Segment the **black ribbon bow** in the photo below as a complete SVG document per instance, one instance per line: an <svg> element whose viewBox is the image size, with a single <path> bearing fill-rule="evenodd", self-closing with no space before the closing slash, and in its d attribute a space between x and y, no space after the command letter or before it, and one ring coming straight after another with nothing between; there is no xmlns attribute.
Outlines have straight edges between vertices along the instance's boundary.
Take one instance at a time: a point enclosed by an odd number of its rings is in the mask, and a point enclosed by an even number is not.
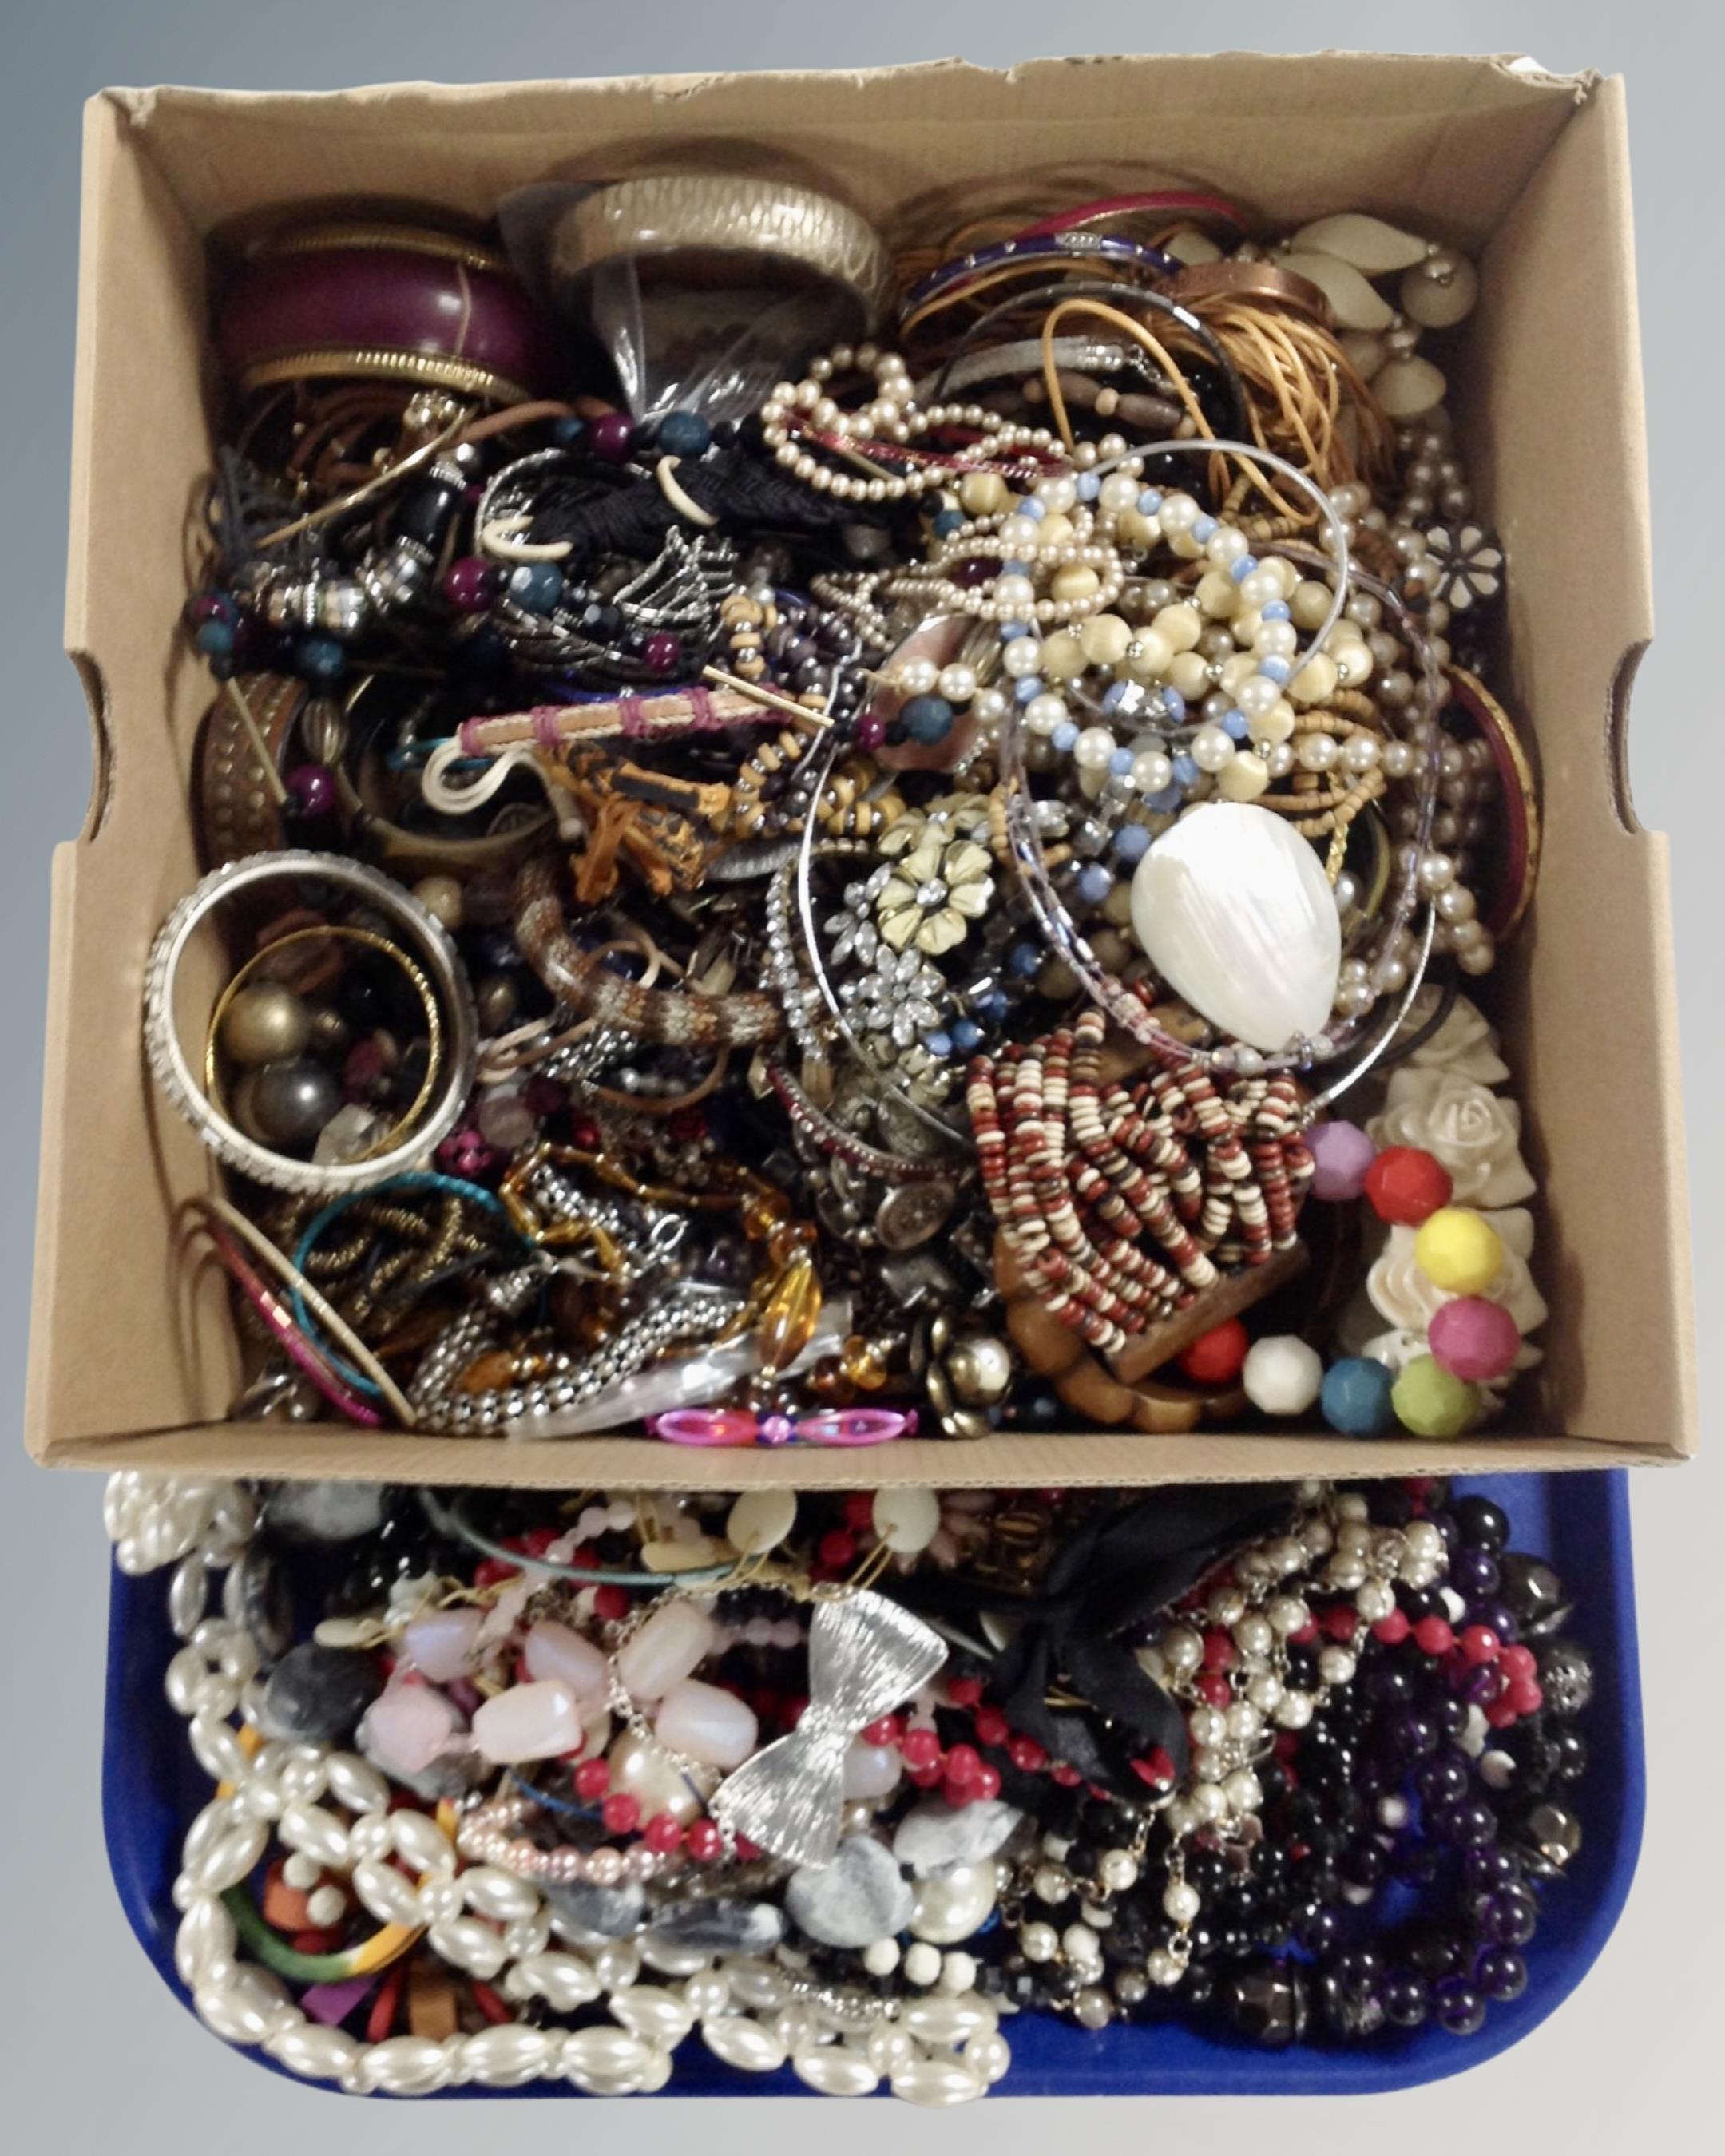
<svg viewBox="0 0 1725 2156"><path fill-rule="evenodd" d="M1123 1636L1181 1598L1234 1548L1285 1529L1293 1513L1292 1493L1281 1487L1216 1486L1157 1490L1120 1511L1101 1507L1072 1532L1050 1560L1039 1594L1027 1599L937 1573L882 1582L880 1588L937 1620L999 1612L1020 1620L1014 1637L997 1656L988 1686L1010 1723L1094 1784L1127 1796L1144 1793L1131 1762L1160 1747L1183 1775L1189 1761L1184 1711L1142 1668ZM1084 1707L1050 1706L1049 1694L1070 1692Z"/></svg>

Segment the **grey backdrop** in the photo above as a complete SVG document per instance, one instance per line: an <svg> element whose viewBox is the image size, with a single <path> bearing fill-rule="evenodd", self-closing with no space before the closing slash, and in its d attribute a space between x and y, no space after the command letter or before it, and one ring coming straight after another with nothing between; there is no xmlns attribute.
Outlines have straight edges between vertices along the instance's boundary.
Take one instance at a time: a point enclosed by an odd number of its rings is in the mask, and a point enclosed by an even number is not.
<svg viewBox="0 0 1725 2156"><path fill-rule="evenodd" d="M1624 71L1630 80L1656 526L1660 634L1636 685L1632 771L1642 820L1672 832L1697 1216L1721 1198L1718 783L1724 665L1717 445L1720 226L1717 10L1697 6L1321 4L1155 8L1101 0L1062 10L1015 0L758 0L573 6L542 0L16 0L0 13L3 312L0 326L0 908L8 993L0 1088L0 1398L21 1398L28 1322L50 845L78 829L90 776L81 694L59 648L82 100L105 84L317 89L406 78L475 80L734 67L863 65L953 54L997 64L1050 52L1347 47L1524 52L1551 69ZM1111 2150L1176 2137L1213 2148L1271 2132L1291 2156L1358 2135L1373 2149L1434 2156L1486 2136L1500 2149L1543 2142L1587 2156L1654 2134L1711 2137L1722 2003L1719 1671L1723 1435L1710 1430L1711 1456L1681 1470L1645 1470L1634 1486L1651 1793L1641 1873L1619 1933L1583 1989L1524 2045L1465 2076L1396 2097L1281 2103L1273 2121L1245 2101L1098 2102L1057 2123L1049 2104L998 2099L957 2116L749 2102L588 2112L350 2104L270 2076L206 2034L162 1988L127 1933L106 1875L97 1802L106 1560L96 1479L41 1474L5 1443L0 1740L7 1827L0 1841L0 2117L19 2149L233 2148L270 2156L334 2132L381 2152L451 2150L506 2133L604 2133L611 2146L645 2150L689 2134L711 2151L790 2146L813 2128L836 2156L892 2134L904 2148L1026 2150L1076 2128ZM1705 1322L1725 1286L1714 1239L1703 1229L1697 1280ZM1704 1321L1702 1382L1711 1409L1717 1368Z"/></svg>

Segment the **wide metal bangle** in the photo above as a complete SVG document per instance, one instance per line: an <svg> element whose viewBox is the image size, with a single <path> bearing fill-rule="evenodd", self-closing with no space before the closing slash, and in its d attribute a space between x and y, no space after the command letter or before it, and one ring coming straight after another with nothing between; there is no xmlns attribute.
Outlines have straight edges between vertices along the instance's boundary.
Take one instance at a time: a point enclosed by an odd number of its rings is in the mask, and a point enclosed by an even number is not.
<svg viewBox="0 0 1725 2156"><path fill-rule="evenodd" d="M251 855L223 865L204 878L169 914L152 945L144 978L144 1040L151 1069L166 1096L225 1166L262 1184L292 1194L326 1198L368 1189L424 1163L458 1122L475 1081L479 1030L470 986L450 937L426 907L393 880L341 855L291 850ZM193 937L213 911L231 901L277 882L290 886L310 880L338 886L386 921L427 978L444 1020L442 1085L414 1127L387 1151L361 1161L319 1163L275 1152L241 1130L211 1102L174 1022L174 998L179 969Z"/></svg>

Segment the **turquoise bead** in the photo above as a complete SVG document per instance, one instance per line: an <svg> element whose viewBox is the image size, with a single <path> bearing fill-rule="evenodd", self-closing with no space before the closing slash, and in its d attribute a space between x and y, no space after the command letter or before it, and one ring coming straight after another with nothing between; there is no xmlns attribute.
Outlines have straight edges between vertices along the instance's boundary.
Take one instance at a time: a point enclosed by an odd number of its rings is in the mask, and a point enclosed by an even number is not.
<svg viewBox="0 0 1725 2156"><path fill-rule="evenodd" d="M1394 1419L1392 1399L1395 1376L1385 1365L1368 1358L1345 1358L1332 1363L1325 1373L1320 1394L1320 1408L1329 1425L1343 1435L1364 1437L1379 1436L1391 1427Z"/></svg>

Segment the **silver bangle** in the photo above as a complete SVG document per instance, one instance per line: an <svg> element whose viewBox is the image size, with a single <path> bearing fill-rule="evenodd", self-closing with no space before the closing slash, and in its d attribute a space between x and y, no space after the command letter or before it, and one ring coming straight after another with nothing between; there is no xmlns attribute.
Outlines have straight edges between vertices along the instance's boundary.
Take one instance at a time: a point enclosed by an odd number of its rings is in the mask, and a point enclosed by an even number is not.
<svg viewBox="0 0 1725 2156"><path fill-rule="evenodd" d="M368 1189L422 1163L456 1125L474 1083L480 1033L470 987L454 944L439 921L402 886L374 870L340 855L294 850L254 855L226 864L207 876L171 911L154 942L145 972L143 1040L151 1070L164 1093L224 1166L269 1187L296 1194L328 1198ZM195 932L219 906L275 880L298 881L308 879L338 886L384 917L428 978L444 1023L445 1075L437 1095L413 1129L388 1151L362 1161L318 1164L279 1153L249 1137L211 1103L181 1040L172 1012L181 963Z"/></svg>

